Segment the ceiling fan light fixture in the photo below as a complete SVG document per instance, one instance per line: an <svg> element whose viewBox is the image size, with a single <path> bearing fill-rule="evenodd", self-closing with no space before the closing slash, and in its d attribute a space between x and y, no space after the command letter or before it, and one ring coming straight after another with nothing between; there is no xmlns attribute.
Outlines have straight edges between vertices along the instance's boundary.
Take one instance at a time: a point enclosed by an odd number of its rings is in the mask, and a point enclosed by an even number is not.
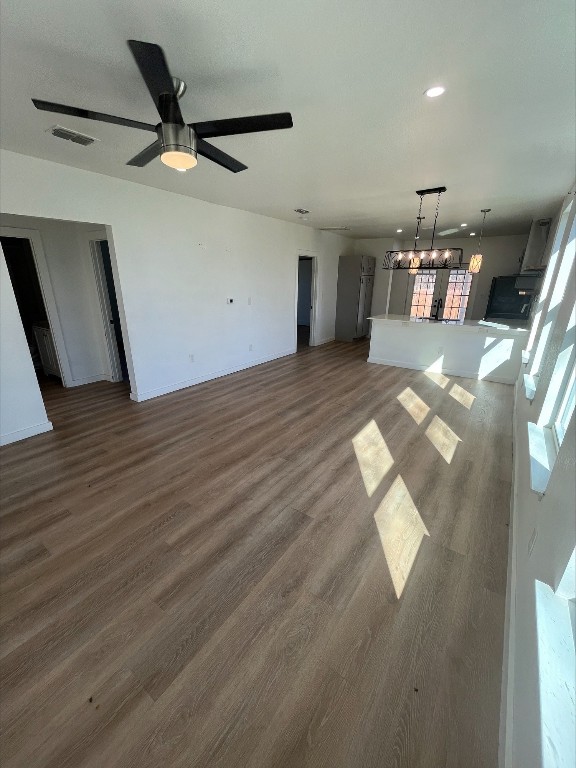
<svg viewBox="0 0 576 768"><path fill-rule="evenodd" d="M163 163L168 166L179 171L185 171L197 166L197 158L195 150L182 150L165 149L162 153L160 158Z"/></svg>
<svg viewBox="0 0 576 768"><path fill-rule="evenodd" d="M167 123L169 124L161 124L158 128L158 137L162 146L162 151L160 157L161 161L167 166L177 170L188 170L197 166L197 156L196 147L197 141L195 133L189 126L183 126Z"/></svg>

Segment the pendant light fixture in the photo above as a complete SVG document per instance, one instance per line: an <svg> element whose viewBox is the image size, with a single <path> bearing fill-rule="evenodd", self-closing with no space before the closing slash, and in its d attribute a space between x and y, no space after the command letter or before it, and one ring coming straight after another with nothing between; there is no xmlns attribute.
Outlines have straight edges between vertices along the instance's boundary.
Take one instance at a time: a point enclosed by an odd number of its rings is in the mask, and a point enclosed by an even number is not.
<svg viewBox="0 0 576 768"><path fill-rule="evenodd" d="M420 202L413 250L407 251L386 251L383 263L383 269L389 270L394 269L408 269L410 275L416 275L420 269L431 269L435 270L462 267L463 249L457 248L434 250L434 243L436 227L439 211L441 194L446 191L446 187L438 187L415 192L420 198ZM424 218L422 214L423 197L431 194L437 194L437 201L430 249L417 249L420 233L421 223Z"/></svg>
<svg viewBox="0 0 576 768"><path fill-rule="evenodd" d="M492 210L490 209L482 209L483 217L479 239L477 253L471 256L469 265L467 271L472 274L476 274L479 273L481 268L483 257L480 249L483 231L485 222L486 214Z"/></svg>

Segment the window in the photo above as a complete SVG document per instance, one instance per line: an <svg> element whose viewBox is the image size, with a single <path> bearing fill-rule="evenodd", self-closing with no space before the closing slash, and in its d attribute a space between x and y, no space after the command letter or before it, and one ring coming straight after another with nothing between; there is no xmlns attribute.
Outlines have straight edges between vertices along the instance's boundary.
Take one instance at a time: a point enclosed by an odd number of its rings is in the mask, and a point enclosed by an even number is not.
<svg viewBox="0 0 576 768"><path fill-rule="evenodd" d="M569 222L569 218L573 202L572 198L570 197L562 212L557 228L553 243L552 251L548 262L538 300L536 311L526 350L527 352L531 352L536 336L541 332L541 326L542 314L545 310L548 297L553 278L556 273L557 263L560 253L562 244Z"/></svg>
<svg viewBox="0 0 576 768"><path fill-rule="evenodd" d="M557 351L541 410L538 422L540 426L553 428L558 447L561 443L571 415L570 404L570 391L573 386L573 379L576 356L576 302L572 309L562 341L559 347L554 346ZM555 427L559 422L559 428Z"/></svg>
<svg viewBox="0 0 576 768"><path fill-rule="evenodd" d="M432 311L432 305L434 298L434 294L436 278L436 270L427 270L419 270L415 277L410 314L410 318L430 318Z"/></svg>
<svg viewBox="0 0 576 768"><path fill-rule="evenodd" d="M575 407L576 391L576 365L573 365L562 400L561 400L554 423L554 435L558 448L562 443Z"/></svg>
<svg viewBox="0 0 576 768"><path fill-rule="evenodd" d="M534 377L541 373L554 331L558 312L573 273L576 250L576 220L573 219L571 229L564 250L560 255L560 265L555 276L548 281L548 274L554 273L549 264L545 278L545 286L546 292L552 291L548 305L545 309L545 315L538 314L534 321L537 329L534 339L535 345L531 352L532 356L529 374Z"/></svg>
<svg viewBox="0 0 576 768"><path fill-rule="evenodd" d="M444 307L443 319L463 321L464 320L471 289L473 275L463 268L450 271Z"/></svg>
<svg viewBox="0 0 576 768"><path fill-rule="evenodd" d="M439 300L442 300L443 312L440 316L442 320L450 322L463 322L471 291L473 275L465 269L442 270L422 269L415 275L411 302L410 317L415 320L428 319L435 314Z"/></svg>

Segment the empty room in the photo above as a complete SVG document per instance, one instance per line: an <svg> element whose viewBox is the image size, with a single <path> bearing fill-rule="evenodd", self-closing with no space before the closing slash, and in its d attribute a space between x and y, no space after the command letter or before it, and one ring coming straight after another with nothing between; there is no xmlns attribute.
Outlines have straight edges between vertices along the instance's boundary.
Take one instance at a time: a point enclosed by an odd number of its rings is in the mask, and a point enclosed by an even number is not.
<svg viewBox="0 0 576 768"><path fill-rule="evenodd" d="M4 0L0 31L0 754L1 768L573 768L575 763L576 513L576 7L573 0L464 4L452 0L362 3L176 0L158 5L126 0Z"/></svg>

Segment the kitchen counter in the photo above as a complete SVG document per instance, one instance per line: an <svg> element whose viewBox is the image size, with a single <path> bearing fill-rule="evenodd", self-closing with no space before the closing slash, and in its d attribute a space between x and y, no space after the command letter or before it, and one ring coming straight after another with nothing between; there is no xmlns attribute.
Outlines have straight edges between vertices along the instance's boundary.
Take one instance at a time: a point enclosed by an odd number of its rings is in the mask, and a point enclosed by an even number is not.
<svg viewBox="0 0 576 768"><path fill-rule="evenodd" d="M514 384L519 373L522 360L522 350L528 338L528 328L511 326L503 322L466 320L462 321L438 321L426 319L415 319L407 316L387 314L371 317L372 329L368 362L372 363L505 383Z"/></svg>

